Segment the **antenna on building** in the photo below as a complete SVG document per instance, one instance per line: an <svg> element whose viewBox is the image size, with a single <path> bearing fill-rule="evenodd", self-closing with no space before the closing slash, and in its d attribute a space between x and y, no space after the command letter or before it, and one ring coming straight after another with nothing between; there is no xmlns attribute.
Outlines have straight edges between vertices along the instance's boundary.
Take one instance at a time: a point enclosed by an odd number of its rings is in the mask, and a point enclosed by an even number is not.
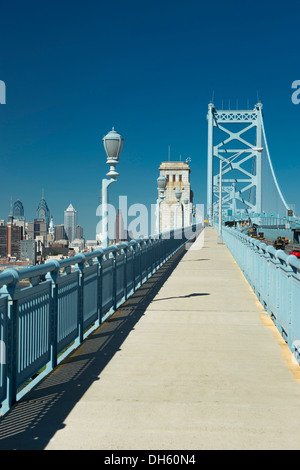
<svg viewBox="0 0 300 470"><path fill-rule="evenodd" d="M168 161L170 161L170 144L168 147Z"/></svg>

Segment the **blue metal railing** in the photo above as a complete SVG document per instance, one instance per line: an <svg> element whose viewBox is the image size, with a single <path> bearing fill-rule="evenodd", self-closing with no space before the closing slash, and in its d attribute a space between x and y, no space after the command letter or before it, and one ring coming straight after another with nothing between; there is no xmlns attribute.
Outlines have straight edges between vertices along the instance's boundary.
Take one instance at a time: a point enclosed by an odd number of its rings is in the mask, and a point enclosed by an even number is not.
<svg viewBox="0 0 300 470"><path fill-rule="evenodd" d="M281 334L299 363L300 363L300 262L294 255L289 255L281 250L275 250L273 246L269 246L240 232L240 231L227 227L223 227L222 234L225 243L240 267L245 276L261 303L274 322L277 328Z"/></svg>
<svg viewBox="0 0 300 470"><path fill-rule="evenodd" d="M193 226L165 232L157 236L115 245L86 254L80 253L73 257L59 261L50 261L43 265L18 270L14 269L6 269L0 276L0 347L0 414L6 413L13 404L55 367L95 329L100 325L179 249L190 239L199 233L203 226Z"/></svg>

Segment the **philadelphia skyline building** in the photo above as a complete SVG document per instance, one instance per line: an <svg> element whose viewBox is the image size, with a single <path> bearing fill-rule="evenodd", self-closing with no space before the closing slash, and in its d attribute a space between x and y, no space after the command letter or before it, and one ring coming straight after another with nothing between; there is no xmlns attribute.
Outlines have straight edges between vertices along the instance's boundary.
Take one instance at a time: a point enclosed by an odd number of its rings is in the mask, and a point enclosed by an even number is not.
<svg viewBox="0 0 300 470"><path fill-rule="evenodd" d="M17 200L13 205L12 213L14 219L23 220L25 219L24 208L23 203L19 200Z"/></svg>
<svg viewBox="0 0 300 470"><path fill-rule="evenodd" d="M70 243L71 242L76 238L77 224L77 212L72 205L71 203L66 210L64 212L64 227L67 238L68 239Z"/></svg>
<svg viewBox="0 0 300 470"><path fill-rule="evenodd" d="M36 218L40 221L41 221L45 222L47 226L47 231L49 226L50 220L50 211L46 201L44 197L44 191L43 191L41 200L40 201L37 208L36 213Z"/></svg>

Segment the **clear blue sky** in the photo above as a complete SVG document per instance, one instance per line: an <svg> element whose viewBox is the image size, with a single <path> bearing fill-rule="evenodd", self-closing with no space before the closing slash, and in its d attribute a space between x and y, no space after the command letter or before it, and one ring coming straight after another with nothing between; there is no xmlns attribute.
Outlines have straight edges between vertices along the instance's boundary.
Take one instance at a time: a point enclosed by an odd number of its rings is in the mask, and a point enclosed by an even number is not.
<svg viewBox="0 0 300 470"><path fill-rule="evenodd" d="M111 201L116 201L117 195L128 195L129 203L142 202L148 205L155 202L157 196L156 183L160 163L168 158L168 144L171 149L171 159L191 157L191 181L196 203L206 203L207 106L212 97L217 108L238 102L240 108L253 107L259 97L264 107L265 124L272 161L283 191L289 203L296 203L300 209L299 182L299 150L300 106L291 103L292 82L300 78L299 62L300 42L299 27L300 1L281 2L259 1L244 2L228 0L142 1L133 0L108 2L96 1L54 1L48 2L20 0L0 3L0 79L5 81L7 89L7 105L0 105L0 157L1 165L0 218L7 218L11 198L23 200L27 221L33 219L43 189L55 224L63 223L63 212L71 202L78 212L78 223L84 227L86 238L95 238L96 214L102 179L108 170L101 139L113 126L125 139L119 167L119 182L111 186Z"/></svg>

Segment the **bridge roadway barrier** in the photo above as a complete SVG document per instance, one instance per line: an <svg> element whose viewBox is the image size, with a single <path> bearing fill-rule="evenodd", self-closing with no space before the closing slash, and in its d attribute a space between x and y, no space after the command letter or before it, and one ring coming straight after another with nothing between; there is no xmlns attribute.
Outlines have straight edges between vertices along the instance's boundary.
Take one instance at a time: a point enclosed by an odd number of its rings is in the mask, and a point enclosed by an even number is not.
<svg viewBox="0 0 300 470"><path fill-rule="evenodd" d="M0 421L0 449L44 449L48 450L71 449L137 450L268 449L300 449L300 371L293 355L225 245L217 244L217 232L207 226L194 243L182 247L74 351L6 413Z"/></svg>

